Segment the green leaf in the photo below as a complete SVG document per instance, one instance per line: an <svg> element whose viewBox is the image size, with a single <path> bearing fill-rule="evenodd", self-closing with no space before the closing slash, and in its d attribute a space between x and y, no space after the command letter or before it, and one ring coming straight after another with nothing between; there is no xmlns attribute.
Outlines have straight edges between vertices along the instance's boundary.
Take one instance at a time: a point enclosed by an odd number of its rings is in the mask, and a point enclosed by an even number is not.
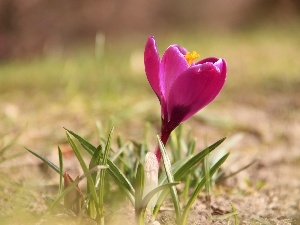
<svg viewBox="0 0 300 225"><path fill-rule="evenodd" d="M174 183L174 178L171 169L171 165L170 161L166 152L166 150L162 142L159 137L158 135L157 138L159 143L159 147L161 151L164 165L168 180L169 183ZM176 217L177 221L180 221L181 215L180 209L179 200L177 192L176 187L172 186L170 189L173 202L175 210Z"/></svg>
<svg viewBox="0 0 300 225"><path fill-rule="evenodd" d="M135 201L134 194L135 196L135 191L128 179L122 173L116 166L116 165L111 162L112 164L108 161L108 165L109 167L108 172L112 177L116 183L124 192L134 207L135 205ZM114 168L111 167L114 166Z"/></svg>
<svg viewBox="0 0 300 225"><path fill-rule="evenodd" d="M210 197L209 196L211 192L212 185L211 184L210 168L209 155L209 151L204 158L203 162L204 176L206 177L205 182L205 186L207 197L206 199ZM207 149L206 151L208 151Z"/></svg>
<svg viewBox="0 0 300 225"><path fill-rule="evenodd" d="M104 191L105 177L106 172L105 170L101 170L100 173L99 194L98 196L99 198L99 218L103 218L103 209L104 197L105 189ZM111 148L111 138L114 127L112 127L109 133L106 144L103 156L102 158L101 165L106 165L107 163L109 152Z"/></svg>
<svg viewBox="0 0 300 225"><path fill-rule="evenodd" d="M55 200L56 199L54 199L50 197L46 196L44 199L46 203L46 204L48 207L52 205Z"/></svg>
<svg viewBox="0 0 300 225"><path fill-rule="evenodd" d="M75 133L71 131L66 128L64 128L64 129L78 140L86 151L91 155L93 155L93 154L97 149L96 147L91 144L83 138Z"/></svg>
<svg viewBox="0 0 300 225"><path fill-rule="evenodd" d="M189 212L192 205L195 201L196 200L199 193L205 185L206 183L206 177L203 177L200 182L197 186L190 198L187 204L184 209L182 216L182 221L181 219L180 225L185 225L188 213ZM225 161L228 158L229 154L228 152L227 154L222 157L210 170L209 174L211 178L214 174Z"/></svg>
<svg viewBox="0 0 300 225"><path fill-rule="evenodd" d="M89 165L89 169L91 169L95 167L96 166L100 165L100 162L102 150L102 146L100 145L99 145L93 155L90 161ZM94 182L96 185L96 180L97 174L94 173L91 175Z"/></svg>
<svg viewBox="0 0 300 225"><path fill-rule="evenodd" d="M125 193L133 205L134 206L135 205L134 200L134 193L135 193L134 189L129 181L119 168L108 158L107 161L109 168L107 171L113 178L116 183ZM68 132L78 140L86 151L90 154L93 155L93 154L97 149L83 138L73 132L68 130L65 128ZM99 157L103 158L103 153L101 152Z"/></svg>
<svg viewBox="0 0 300 225"><path fill-rule="evenodd" d="M48 212L52 210L56 205L60 203L60 202L66 194L67 194L78 184L80 180L78 179L77 179L65 189L62 192L51 204L47 210L46 212Z"/></svg>
<svg viewBox="0 0 300 225"><path fill-rule="evenodd" d="M99 204L96 191L93 180L86 164L84 161L82 156L79 150L75 144L74 142L69 135L68 131L66 132L67 138L68 140L82 168L85 174L87 174L87 180L89 187L89 192L91 195L95 203L96 208L100 207L99 206Z"/></svg>
<svg viewBox="0 0 300 225"><path fill-rule="evenodd" d="M140 206L142 201L143 196L144 184L144 167L140 162L137 169L135 184L135 210L136 210L141 207Z"/></svg>
<svg viewBox="0 0 300 225"><path fill-rule="evenodd" d="M158 187L157 187L148 193L143 199L140 205L140 207L145 208L146 208L152 197L159 192L165 189L167 189L180 183L181 182L171 182L173 183L169 183L161 185Z"/></svg>
<svg viewBox="0 0 300 225"><path fill-rule="evenodd" d="M188 144L188 148L187 155L191 155L194 154L195 150L196 142L196 140L195 139L191 140Z"/></svg>
<svg viewBox="0 0 300 225"><path fill-rule="evenodd" d="M159 192L163 190L168 189L173 186L178 184L180 182L175 182L173 183L168 183L155 188L146 195L140 203L138 208L136 208L136 215L137 223L140 225L144 224L144 219L145 213L147 206L153 197Z"/></svg>
<svg viewBox="0 0 300 225"><path fill-rule="evenodd" d="M126 189L127 189L134 195L135 192L133 187L129 181L123 173L118 168L112 161L108 160L107 164L109 165L109 169L108 172L119 181L120 181L121 185L122 183Z"/></svg>
<svg viewBox="0 0 300 225"><path fill-rule="evenodd" d="M58 152L59 160L60 172L59 187L59 195L60 195L63 189L63 161L62 152L59 146L58 147Z"/></svg>
<svg viewBox="0 0 300 225"><path fill-rule="evenodd" d="M183 159L184 163L184 164L181 163L177 165L178 161L172 167L172 171L176 171L174 173L174 179L177 180L181 180L183 176L187 173L195 166L200 162L201 162L206 155L211 152L221 144L226 138L222 138L216 142L200 152L191 158L187 157L188 159L189 160ZM154 216L156 216L161 206L168 194L168 190L164 190L160 195L157 202L156 206L154 210ZM165 181L165 177L161 176L159 184L160 183L161 184Z"/></svg>
<svg viewBox="0 0 300 225"><path fill-rule="evenodd" d="M172 170L174 175L174 179L177 180L179 180L188 172L195 166L200 162L201 162L204 157L209 153L211 152L221 144L226 138L223 138L221 139L200 152L194 156L189 156L185 159L179 160L181 161L175 162L172 166ZM165 175L161 175L159 180L159 184L165 183L166 177Z"/></svg>
<svg viewBox="0 0 300 225"><path fill-rule="evenodd" d="M174 177L176 180L180 180L191 168L201 162L204 157L211 152L223 142L226 138L223 138L208 147L197 154L190 159L174 173Z"/></svg>
<svg viewBox="0 0 300 225"><path fill-rule="evenodd" d="M87 171L87 173L86 173L77 179L65 189L63 191L56 199L52 201L49 201L47 202L52 204L49 207L46 212L48 212L52 210L56 205L60 203L60 202L66 194L68 194L80 181L86 177L90 176L93 173L99 170L102 170L108 168L104 166L99 166L95 168L94 168L91 170Z"/></svg>
<svg viewBox="0 0 300 225"><path fill-rule="evenodd" d="M94 168L100 164L101 155L100 157L100 155L102 150L102 146L100 145L99 145L93 155L91 159L89 164L89 168L90 170ZM88 202L88 213L91 218L96 218L96 215L95 202L93 198L90 198ZM90 188L89 183L87 179L87 191L88 191L87 195L89 196L89 190L92 188L98 189L96 188L98 187L97 180L97 176L99 175L99 171L96 173L92 173L91 176L94 183L95 187L91 187Z"/></svg>
<svg viewBox="0 0 300 225"><path fill-rule="evenodd" d="M119 147L119 150L114 154L110 157L111 162L112 161L115 161L127 148L129 144L129 142L125 143L123 146Z"/></svg>
<svg viewBox="0 0 300 225"><path fill-rule="evenodd" d="M180 154L182 150L181 148L182 132L182 127L181 125L177 127L174 132L172 132L170 140L171 150L173 161L176 162L180 159Z"/></svg>
<svg viewBox="0 0 300 225"><path fill-rule="evenodd" d="M39 158L40 159L48 165L55 171L59 174L61 174L61 172L59 168L53 163L43 156L27 148L24 148L32 154Z"/></svg>
<svg viewBox="0 0 300 225"><path fill-rule="evenodd" d="M173 163L172 167L171 168L171 169L174 175L174 171L176 172L180 168L188 162L188 160L192 158L192 156L188 156L184 158L179 160L179 161ZM165 183L166 183L167 178L166 173L164 170L159 177L159 182L157 182L161 185Z"/></svg>
<svg viewBox="0 0 300 225"><path fill-rule="evenodd" d="M235 219L237 216L237 212L235 211L236 212L232 212L220 215L214 215L213 218L215 220L224 220L229 218L233 216ZM234 225L239 225L238 223L234 222Z"/></svg>
<svg viewBox="0 0 300 225"><path fill-rule="evenodd" d="M185 177L184 182L184 188L182 192L182 198L184 203L186 203L188 200L188 196L191 186L191 178L192 178L191 174L187 174Z"/></svg>
<svg viewBox="0 0 300 225"><path fill-rule="evenodd" d="M218 181L222 181L236 175L237 174L242 171L245 170L251 166L258 161L255 159L253 160L249 163L236 171L235 171L231 173L226 176L223 177L222 174L222 172L217 178Z"/></svg>

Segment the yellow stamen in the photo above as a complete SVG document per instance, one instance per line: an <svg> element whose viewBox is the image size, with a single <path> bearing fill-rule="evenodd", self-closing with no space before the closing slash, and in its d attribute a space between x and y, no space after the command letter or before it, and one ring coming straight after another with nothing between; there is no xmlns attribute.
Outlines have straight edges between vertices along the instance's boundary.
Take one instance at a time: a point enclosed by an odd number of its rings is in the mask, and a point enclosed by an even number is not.
<svg viewBox="0 0 300 225"><path fill-rule="evenodd" d="M188 52L185 54L185 58L187 61L189 66L191 65L194 60L200 57L200 55L195 51L191 52L193 53Z"/></svg>

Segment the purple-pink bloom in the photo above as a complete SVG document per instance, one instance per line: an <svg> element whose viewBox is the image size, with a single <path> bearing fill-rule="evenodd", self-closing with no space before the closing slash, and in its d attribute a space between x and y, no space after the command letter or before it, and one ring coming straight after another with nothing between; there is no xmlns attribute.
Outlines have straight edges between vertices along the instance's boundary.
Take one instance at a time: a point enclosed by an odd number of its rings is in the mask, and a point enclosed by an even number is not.
<svg viewBox="0 0 300 225"><path fill-rule="evenodd" d="M224 59L212 57L204 59L194 63L186 56L190 53L184 48L177 45L172 45L168 47L163 56L162 59L160 59L156 46L154 37L149 37L145 46L144 57L145 70L149 83L159 99L161 106L161 117L162 121L161 130L161 139L164 145L165 145L172 131L182 122L189 118L212 101L218 94L222 88L226 80L227 68L226 62ZM159 148L155 151L159 163L161 159L161 153Z"/></svg>

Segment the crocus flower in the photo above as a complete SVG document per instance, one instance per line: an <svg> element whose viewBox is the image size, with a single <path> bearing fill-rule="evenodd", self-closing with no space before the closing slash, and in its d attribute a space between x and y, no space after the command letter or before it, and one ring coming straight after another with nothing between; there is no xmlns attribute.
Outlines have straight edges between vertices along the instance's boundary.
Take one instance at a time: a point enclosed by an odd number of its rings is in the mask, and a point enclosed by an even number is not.
<svg viewBox="0 0 300 225"><path fill-rule="evenodd" d="M194 60L200 56L195 51L189 52L184 48L178 45L172 45L168 47L161 60L158 53L154 37L149 37L145 46L144 57L145 71L149 82L153 90L156 94L161 104L161 117L162 121L161 130L161 139L164 145L165 145L172 131L182 122L189 118L212 101L218 94L222 88L226 80L227 68L226 62L224 59L212 57L204 59L194 63ZM161 159L161 153L158 147L155 154L159 163Z"/></svg>

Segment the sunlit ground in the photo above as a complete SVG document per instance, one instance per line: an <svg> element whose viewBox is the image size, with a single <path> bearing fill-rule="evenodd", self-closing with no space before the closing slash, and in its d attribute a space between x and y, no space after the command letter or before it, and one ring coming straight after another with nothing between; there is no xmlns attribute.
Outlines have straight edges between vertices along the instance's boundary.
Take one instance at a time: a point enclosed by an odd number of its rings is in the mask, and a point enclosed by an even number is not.
<svg viewBox="0 0 300 225"><path fill-rule="evenodd" d="M5 62L0 65L0 140L5 145L22 131L15 144L6 151L6 158L16 153L23 156L9 160L2 157L0 167L3 178L0 195L8 197L0 203L2 216L8 215L23 204L22 199L28 190L14 186L14 181L27 185L39 183L32 175L30 171L38 163L25 151L23 146L45 153L55 151L57 145L63 145L66 141L63 126L73 130L95 141L97 141L96 122L101 122L106 131L113 123L115 127L115 134L127 139L142 140L148 128L148 145L154 148L156 144L155 139L160 121L160 109L159 104L146 79L143 66L143 51L147 35L119 40L106 39L104 44L99 43L95 46L90 46L73 51L64 52L58 49L32 60ZM287 172L282 185L290 182L296 187L299 183L299 173L295 172L299 165L300 156L296 149L299 144L300 125L298 112L300 105L300 68L299 64L300 48L300 29L293 28L263 28L251 31L224 33L205 32L191 35L187 32L167 35L154 34L161 55L169 44L177 43L189 49L198 51L202 58L213 56L225 58L228 64L228 78L224 88L215 101L183 125L184 131L191 131L198 141L199 149L225 136L230 138L237 134L243 136L231 149L235 153L241 155L242 161L248 162L245 158L260 158L263 174L258 179L254 174L246 175L239 184L244 189L246 185L244 180L248 179L252 182L264 181L272 189L277 181L273 165L283 159L295 174ZM279 213L284 217L297 216L294 212L289 215L287 209ZM36 201L42 201L42 197L36 196ZM267 160L270 155L271 163Z"/></svg>

